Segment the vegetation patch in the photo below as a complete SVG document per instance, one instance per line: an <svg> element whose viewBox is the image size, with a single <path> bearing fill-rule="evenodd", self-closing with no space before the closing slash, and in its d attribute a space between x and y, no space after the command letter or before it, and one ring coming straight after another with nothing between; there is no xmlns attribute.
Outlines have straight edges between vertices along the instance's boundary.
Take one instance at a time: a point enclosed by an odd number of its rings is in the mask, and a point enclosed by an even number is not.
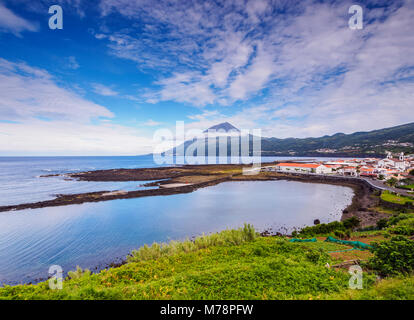
<svg viewBox="0 0 414 320"><path fill-rule="evenodd" d="M373 269L379 272L383 276L406 274L412 274L414 267L414 241L402 236L395 236L388 241L384 241L373 244L373 250L374 256L369 260L368 265Z"/></svg>
<svg viewBox="0 0 414 320"><path fill-rule="evenodd" d="M315 226L307 227L304 228L299 231L294 231L291 236L304 238L313 237L319 235L332 235L338 237L342 239L346 239L350 237L352 229L356 228L360 223L359 219L355 217L350 218L345 220L341 222L336 221L326 224L319 224Z"/></svg>
<svg viewBox="0 0 414 320"><path fill-rule="evenodd" d="M259 237L251 225L247 225L237 230L230 230L181 242L174 241L167 244L155 244L133 251L125 265L107 269L95 274L80 268L68 274L61 290L50 290L47 281L34 285L6 286L0 289L0 299L197 299L394 299L414 299L413 254L414 250L413 241L402 234L383 241L383 235L390 234L392 226L408 223L412 216L405 214L392 216L383 230L356 232L351 232L351 240L361 240L372 245L372 240L382 240L374 245L373 251L347 250L351 247L342 244L325 242L325 237L318 236L316 242L289 242L289 237ZM364 269L362 290L352 290L348 288L350 276L346 269L332 268L336 264L349 261L366 260ZM333 224L341 230L349 230L356 227L355 220ZM308 229L314 233L326 230L334 231L331 226ZM377 282L377 274L387 278Z"/></svg>
<svg viewBox="0 0 414 320"><path fill-rule="evenodd" d="M384 201L393 203L400 204L413 203L414 201L411 197L407 197L391 193L392 192L387 191L383 191L381 195L381 199Z"/></svg>

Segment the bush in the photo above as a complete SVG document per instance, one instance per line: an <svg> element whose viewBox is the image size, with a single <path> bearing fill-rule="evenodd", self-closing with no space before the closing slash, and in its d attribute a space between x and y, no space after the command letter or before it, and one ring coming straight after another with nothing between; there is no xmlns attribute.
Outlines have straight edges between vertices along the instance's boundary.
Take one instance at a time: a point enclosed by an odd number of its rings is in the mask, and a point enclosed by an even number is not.
<svg viewBox="0 0 414 320"><path fill-rule="evenodd" d="M321 224L309 227L304 228L298 232L294 231L291 236L312 237L318 235L328 234L337 232L339 234L346 237L350 237L350 232L347 232L347 230L351 230L355 228L360 224L360 220L356 217L352 217L341 222L336 221L326 224ZM344 233L342 234L338 232Z"/></svg>
<svg viewBox="0 0 414 320"><path fill-rule="evenodd" d="M318 264L326 264L329 260L329 255L320 248L316 250L311 250L307 252L306 253L305 255L308 260L313 263Z"/></svg>
<svg viewBox="0 0 414 320"><path fill-rule="evenodd" d="M360 220L356 217L354 216L350 218L343 221L343 224L346 229L353 229L359 226L360 222Z"/></svg>
<svg viewBox="0 0 414 320"><path fill-rule="evenodd" d="M378 222L377 220L377 224L376 224L378 229L381 230L387 227L388 223L388 220L384 218L382 220L381 218Z"/></svg>
<svg viewBox="0 0 414 320"><path fill-rule="evenodd" d="M414 216L411 214L399 213L401 214L393 215L388 221L388 226L391 226L396 225L401 221L407 219L414 218Z"/></svg>
<svg viewBox="0 0 414 320"><path fill-rule="evenodd" d="M390 228L390 232L396 234L409 236L414 235L414 218L409 218L411 219L404 219L398 222L396 226L394 228Z"/></svg>
<svg viewBox="0 0 414 320"><path fill-rule="evenodd" d="M351 231L350 230L342 231L338 230L334 232L335 237L337 237L337 238L345 240L350 238L351 234Z"/></svg>
<svg viewBox="0 0 414 320"><path fill-rule="evenodd" d="M68 278L73 279L79 279L83 277L84 276L89 276L91 273L92 272L88 269L84 269L84 271L81 267L77 266L75 271L69 271L68 274Z"/></svg>
<svg viewBox="0 0 414 320"><path fill-rule="evenodd" d="M302 237L312 237L316 235L327 234L337 231L345 231L346 229L343 224L343 223L336 221L326 224L320 224L315 226L303 228L299 233L296 233Z"/></svg>
<svg viewBox="0 0 414 320"><path fill-rule="evenodd" d="M399 235L391 238L391 240L374 243L373 248L374 257L369 260L368 265L373 269L379 272L383 276L403 274L408 274L413 272L414 264L414 241L411 240Z"/></svg>
<svg viewBox="0 0 414 320"><path fill-rule="evenodd" d="M389 179L386 181L386 184L391 185L389 186L394 187L398 181L396 178L393 177Z"/></svg>

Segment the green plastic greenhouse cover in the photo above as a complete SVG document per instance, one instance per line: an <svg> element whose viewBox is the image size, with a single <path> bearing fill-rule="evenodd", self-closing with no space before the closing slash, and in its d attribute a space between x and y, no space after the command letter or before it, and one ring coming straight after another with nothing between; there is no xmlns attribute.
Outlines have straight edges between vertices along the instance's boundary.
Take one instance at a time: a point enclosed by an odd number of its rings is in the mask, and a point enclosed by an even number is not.
<svg viewBox="0 0 414 320"><path fill-rule="evenodd" d="M350 245L356 248L367 250L368 250L373 247L372 246L359 241L349 241L336 239L330 236L329 235L325 241L326 242L331 242L338 243L346 245Z"/></svg>
<svg viewBox="0 0 414 320"><path fill-rule="evenodd" d="M301 239L293 238L288 241L290 242L316 242L317 240L316 238L308 239Z"/></svg>

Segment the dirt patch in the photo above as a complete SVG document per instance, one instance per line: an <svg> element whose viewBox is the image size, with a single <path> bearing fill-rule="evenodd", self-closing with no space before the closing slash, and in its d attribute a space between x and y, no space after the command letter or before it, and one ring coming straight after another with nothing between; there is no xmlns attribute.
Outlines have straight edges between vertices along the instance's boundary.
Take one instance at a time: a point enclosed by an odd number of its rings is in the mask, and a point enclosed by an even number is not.
<svg viewBox="0 0 414 320"><path fill-rule="evenodd" d="M164 184L160 185L160 187L165 188L173 188L180 187L189 186L192 184L180 183L172 183L168 184Z"/></svg>
<svg viewBox="0 0 414 320"><path fill-rule="evenodd" d="M119 190L120 191L115 191L104 193L102 195L103 197L108 196L112 196L123 195L127 194L127 191Z"/></svg>
<svg viewBox="0 0 414 320"><path fill-rule="evenodd" d="M378 236L366 236L354 237L353 236L352 241L358 241L369 244L376 241L381 241L385 240L385 237L381 235L376 235Z"/></svg>
<svg viewBox="0 0 414 320"><path fill-rule="evenodd" d="M349 251L337 252L332 252L328 254L336 261L359 260L368 260L369 258L373 256L373 255L370 251L366 250L363 251L359 250L353 250Z"/></svg>

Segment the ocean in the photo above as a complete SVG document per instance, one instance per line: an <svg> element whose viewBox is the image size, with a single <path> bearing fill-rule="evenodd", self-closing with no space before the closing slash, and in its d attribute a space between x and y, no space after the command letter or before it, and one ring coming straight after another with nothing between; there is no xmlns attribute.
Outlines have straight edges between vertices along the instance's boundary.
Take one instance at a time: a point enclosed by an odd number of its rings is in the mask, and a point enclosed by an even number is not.
<svg viewBox="0 0 414 320"><path fill-rule="evenodd" d="M142 181L122 182L91 182L68 180L61 176L43 177L42 176L96 170L124 168L147 168L161 166L154 162L152 154L142 156L134 156L68 157L0 157L0 206L42 201L54 199L57 194L74 194L87 192L102 191L125 190L129 191L141 189ZM267 162L284 159L296 159L293 157L263 157L261 162Z"/></svg>

